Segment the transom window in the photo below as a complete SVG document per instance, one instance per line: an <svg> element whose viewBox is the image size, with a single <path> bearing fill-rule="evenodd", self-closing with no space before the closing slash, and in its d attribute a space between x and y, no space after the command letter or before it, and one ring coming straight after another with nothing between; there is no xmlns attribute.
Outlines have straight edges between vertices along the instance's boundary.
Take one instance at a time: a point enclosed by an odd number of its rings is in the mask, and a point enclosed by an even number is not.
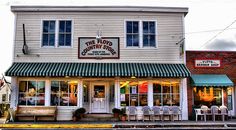
<svg viewBox="0 0 236 130"><path fill-rule="evenodd" d="M36 105L40 106L44 106L45 102L45 81L20 81L19 86L19 95L18 104L21 105L27 105L38 106Z"/></svg>
<svg viewBox="0 0 236 130"><path fill-rule="evenodd" d="M49 46L54 47L59 46L57 47L67 46L71 46L72 38L72 21L70 20L45 20L44 22L43 20L42 42L42 46Z"/></svg>
<svg viewBox="0 0 236 130"><path fill-rule="evenodd" d="M126 21L126 47L156 47L156 22L154 21Z"/></svg>

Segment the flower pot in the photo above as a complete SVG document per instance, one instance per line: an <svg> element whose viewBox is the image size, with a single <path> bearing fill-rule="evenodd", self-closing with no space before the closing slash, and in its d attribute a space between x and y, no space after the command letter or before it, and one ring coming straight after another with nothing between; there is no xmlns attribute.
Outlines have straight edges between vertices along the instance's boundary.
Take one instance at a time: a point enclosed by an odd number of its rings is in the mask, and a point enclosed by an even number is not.
<svg viewBox="0 0 236 130"><path fill-rule="evenodd" d="M126 116L121 116L120 119L121 117L121 121L126 121Z"/></svg>
<svg viewBox="0 0 236 130"><path fill-rule="evenodd" d="M119 117L119 113L115 113L113 114L114 118L118 118Z"/></svg>

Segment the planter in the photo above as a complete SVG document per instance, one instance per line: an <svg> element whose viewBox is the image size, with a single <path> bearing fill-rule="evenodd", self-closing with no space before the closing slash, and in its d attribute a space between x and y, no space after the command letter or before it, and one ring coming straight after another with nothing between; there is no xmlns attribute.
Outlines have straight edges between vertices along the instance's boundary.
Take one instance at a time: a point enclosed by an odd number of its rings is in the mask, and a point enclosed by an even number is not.
<svg viewBox="0 0 236 130"><path fill-rule="evenodd" d="M126 121L126 116L121 116L120 119L122 121Z"/></svg>
<svg viewBox="0 0 236 130"><path fill-rule="evenodd" d="M113 114L114 118L118 118L119 117L119 113L115 113Z"/></svg>

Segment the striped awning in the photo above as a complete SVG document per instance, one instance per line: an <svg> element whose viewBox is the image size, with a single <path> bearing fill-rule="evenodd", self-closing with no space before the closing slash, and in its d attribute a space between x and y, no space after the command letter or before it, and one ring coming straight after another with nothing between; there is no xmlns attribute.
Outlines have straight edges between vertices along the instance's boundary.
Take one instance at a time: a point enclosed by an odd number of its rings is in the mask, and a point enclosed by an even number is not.
<svg viewBox="0 0 236 130"><path fill-rule="evenodd" d="M13 65L5 72L6 76L26 76L30 77L31 76L50 76L54 77L59 76L72 76L93 77L117 77L115 76L126 77L134 76L137 77L188 77L190 76L190 72L184 64L167 64L147 63L13 63Z"/></svg>

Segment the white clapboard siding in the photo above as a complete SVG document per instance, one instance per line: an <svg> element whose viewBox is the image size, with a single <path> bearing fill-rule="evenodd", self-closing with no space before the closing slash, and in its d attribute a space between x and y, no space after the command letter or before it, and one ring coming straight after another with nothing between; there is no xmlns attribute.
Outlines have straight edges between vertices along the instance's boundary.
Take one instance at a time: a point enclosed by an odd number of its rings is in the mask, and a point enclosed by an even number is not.
<svg viewBox="0 0 236 130"><path fill-rule="evenodd" d="M73 111L74 111L79 107L74 107L70 106L70 107L61 106L57 106L57 120L72 120L72 115Z"/></svg>
<svg viewBox="0 0 236 130"><path fill-rule="evenodd" d="M169 63L183 63L183 59L180 58L179 53L179 45L175 44L183 38L183 13L142 13L120 12L119 13L113 12L100 13L92 12L25 12L17 12L16 23L16 29L14 55L14 62L146 62ZM102 36L107 37L120 37L120 59L99 60L83 59L78 59L78 37L95 37L98 29L97 25L101 25ZM126 48L124 41L125 41L124 26L125 20L153 20L157 21L157 48ZM73 21L73 40L72 47L68 48L61 48L57 47L53 48L49 48L41 47L41 36L42 20L59 20L61 19L67 19ZM39 57L33 56L26 56L22 55L23 36L22 31L22 26L23 22L25 24L26 36L26 40L29 50L31 54L39 54Z"/></svg>

